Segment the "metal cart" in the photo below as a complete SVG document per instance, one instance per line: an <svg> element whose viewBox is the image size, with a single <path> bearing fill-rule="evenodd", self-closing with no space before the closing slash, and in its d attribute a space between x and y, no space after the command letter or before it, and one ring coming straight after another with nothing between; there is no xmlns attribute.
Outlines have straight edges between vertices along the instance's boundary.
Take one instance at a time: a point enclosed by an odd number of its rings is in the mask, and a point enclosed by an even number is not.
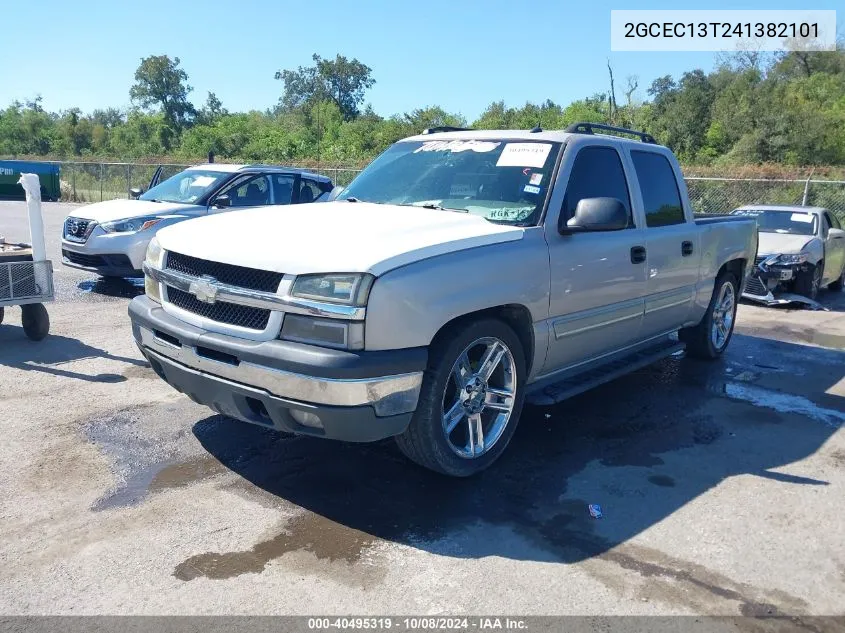
<svg viewBox="0 0 845 633"><path fill-rule="evenodd" d="M24 174L21 179L26 193L30 222L30 228L32 245L22 244L8 244L0 237L0 324L5 314L5 307L19 305L22 311L22 324L25 334L32 340L40 340L48 336L50 324L48 312L43 304L54 299L53 273L52 261L46 259L40 204L40 188L37 175Z"/></svg>

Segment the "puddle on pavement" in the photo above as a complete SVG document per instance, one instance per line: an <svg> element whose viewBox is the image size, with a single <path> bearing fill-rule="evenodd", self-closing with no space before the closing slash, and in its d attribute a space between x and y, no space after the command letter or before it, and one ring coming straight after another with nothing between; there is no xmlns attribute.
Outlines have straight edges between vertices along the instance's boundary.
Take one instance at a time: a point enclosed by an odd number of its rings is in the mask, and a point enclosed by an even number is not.
<svg viewBox="0 0 845 633"><path fill-rule="evenodd" d="M149 495L171 489L184 487L228 471L226 467L211 456L205 455L186 461L157 463L134 471L121 486L99 499L91 509L98 511L138 504Z"/></svg>
<svg viewBox="0 0 845 633"><path fill-rule="evenodd" d="M100 448L110 461L110 470L115 474L116 484L93 504L92 510L99 511L138 504L151 494L170 489L184 487L229 471L216 457L206 453L190 456L172 444L180 439L181 432L160 421L180 415L180 404L159 407L142 407L125 410L91 421L84 431L88 440ZM166 436L155 433L148 434L150 424L165 424Z"/></svg>
<svg viewBox="0 0 845 633"><path fill-rule="evenodd" d="M781 413L802 415L836 428L842 425L845 420L845 412L824 408L804 397L770 390L746 384L730 383L725 383L722 388L723 394L732 399L746 402L755 406L767 408Z"/></svg>
<svg viewBox="0 0 845 633"><path fill-rule="evenodd" d="M175 568L173 575L180 580L188 581L201 577L213 579L225 579L249 573L261 573L268 563L289 553L300 551L312 553L318 560L354 562L361 558L362 552L376 541L375 537L313 513L306 513L293 518L288 523L285 531L270 539L258 543L248 550L222 553L208 552L190 557Z"/></svg>
<svg viewBox="0 0 845 633"><path fill-rule="evenodd" d="M144 293L144 279L100 278L96 280L89 280L83 281L77 284L77 288L83 292L119 298L133 298Z"/></svg>

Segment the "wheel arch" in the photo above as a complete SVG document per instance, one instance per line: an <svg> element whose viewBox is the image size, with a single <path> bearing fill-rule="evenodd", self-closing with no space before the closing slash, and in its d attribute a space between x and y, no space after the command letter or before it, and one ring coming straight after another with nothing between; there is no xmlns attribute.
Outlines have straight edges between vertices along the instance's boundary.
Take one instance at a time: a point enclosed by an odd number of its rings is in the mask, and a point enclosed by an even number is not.
<svg viewBox="0 0 845 633"><path fill-rule="evenodd" d="M717 273L716 278L720 277L724 272L728 272L734 275L740 285L740 291L743 284L745 276L745 272L748 260L744 258L738 258L726 262L721 266Z"/></svg>
<svg viewBox="0 0 845 633"><path fill-rule="evenodd" d="M471 321L480 320L486 318L493 318L503 322L513 329L523 347L525 353L526 375L531 375L531 371L534 365L536 344L532 318L531 313L527 307L521 304L511 303L473 311L454 318L442 325L433 338L432 345L436 344L457 327Z"/></svg>

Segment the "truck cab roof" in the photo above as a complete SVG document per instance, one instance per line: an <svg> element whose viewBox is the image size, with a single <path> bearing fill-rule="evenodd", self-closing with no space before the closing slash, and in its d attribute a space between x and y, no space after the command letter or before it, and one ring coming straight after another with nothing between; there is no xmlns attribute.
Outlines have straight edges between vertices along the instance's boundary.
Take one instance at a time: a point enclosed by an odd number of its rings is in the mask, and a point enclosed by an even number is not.
<svg viewBox="0 0 845 633"><path fill-rule="evenodd" d="M539 141L563 143L574 138L599 138L615 143L628 145L656 147L662 150L669 150L664 146L657 144L651 136L642 132L600 124L582 123L576 123L563 130L542 130L538 128L531 130L484 130L449 128L432 128L414 136L403 139L403 141L439 141L480 139L503 139L521 141ZM638 140L618 135L623 133L638 136Z"/></svg>

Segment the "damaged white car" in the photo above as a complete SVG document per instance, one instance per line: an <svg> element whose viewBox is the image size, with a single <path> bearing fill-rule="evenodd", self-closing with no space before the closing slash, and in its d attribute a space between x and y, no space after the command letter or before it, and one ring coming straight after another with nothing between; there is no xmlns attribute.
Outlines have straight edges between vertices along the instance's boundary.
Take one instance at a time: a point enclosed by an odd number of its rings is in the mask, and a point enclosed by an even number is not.
<svg viewBox="0 0 845 633"><path fill-rule="evenodd" d="M833 290L842 290L845 279L845 233L838 218L827 209L816 207L759 205L748 205L735 210L731 214L755 217L758 223L759 243L755 269L748 279L742 297L767 304L803 302L815 305L819 290L826 286Z"/></svg>

